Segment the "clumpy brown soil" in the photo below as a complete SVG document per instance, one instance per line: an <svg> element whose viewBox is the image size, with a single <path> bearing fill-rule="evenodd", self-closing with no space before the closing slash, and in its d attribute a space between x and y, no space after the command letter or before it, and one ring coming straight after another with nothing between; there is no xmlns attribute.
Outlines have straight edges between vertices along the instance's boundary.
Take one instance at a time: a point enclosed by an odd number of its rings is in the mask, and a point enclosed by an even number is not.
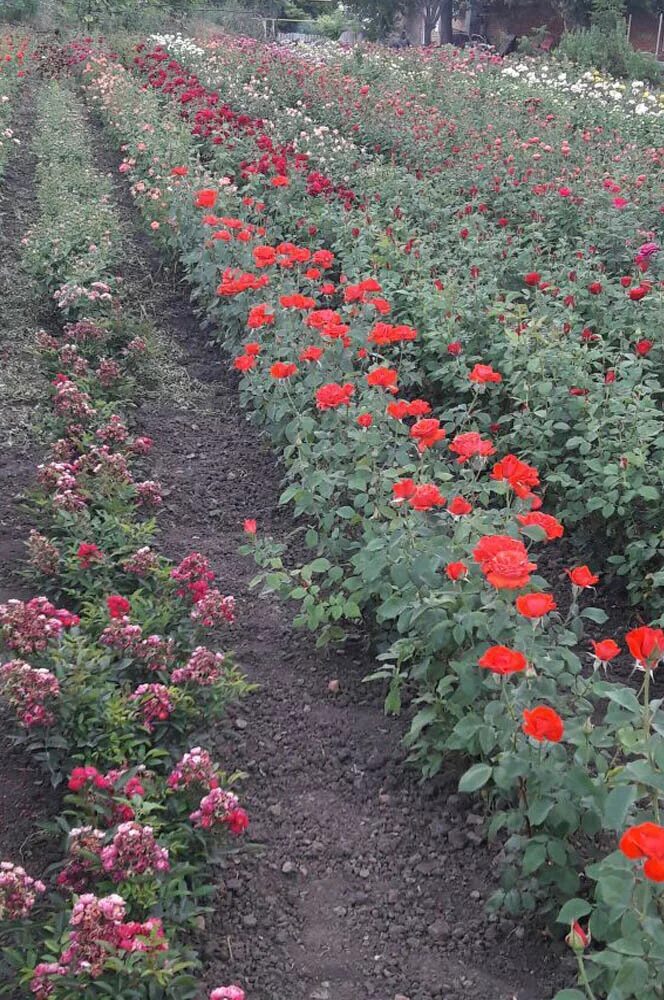
<svg viewBox="0 0 664 1000"><path fill-rule="evenodd" d="M219 871L219 906L207 925L202 946L210 985L239 982L252 1000L514 1000L546 1000L575 977L567 955L534 925L487 917L485 903L496 883L495 850L486 844L483 821L468 800L455 794L456 774L445 775L436 783L421 785L405 763L400 741L406 722L384 717L381 690L361 681L374 666L364 649L318 650L312 637L292 630L289 608L248 591L254 562L238 555L244 517L257 517L259 530L282 538L294 528L288 513L278 507L280 473L276 461L241 411L229 359L207 344L186 301L186 286L174 284L139 223L127 190L116 180L118 202L133 233L125 277L149 283L141 296L152 321L180 351L180 360L190 379L175 379L200 393L195 409L178 389L173 399L151 398L138 408L140 430L154 438L153 474L167 486L161 523L163 551L175 559L196 548L211 557L221 587L238 598L237 621L228 640L245 672L259 687L216 731L200 734L200 742L215 747L222 765L247 772L241 796L251 815L250 838L260 849L242 851ZM99 163L117 178L118 156L97 132ZM327 691L331 679L339 680L339 694Z"/></svg>

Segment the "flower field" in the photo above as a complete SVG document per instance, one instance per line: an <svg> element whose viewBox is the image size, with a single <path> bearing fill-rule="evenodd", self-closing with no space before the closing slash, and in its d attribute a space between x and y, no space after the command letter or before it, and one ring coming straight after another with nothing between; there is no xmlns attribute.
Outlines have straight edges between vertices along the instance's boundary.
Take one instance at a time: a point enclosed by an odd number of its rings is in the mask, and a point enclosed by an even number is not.
<svg viewBox="0 0 664 1000"><path fill-rule="evenodd" d="M218 589L209 559L195 550L175 565L154 548L163 487L150 476L151 439L131 431L147 353L138 310L122 274L124 225L114 206L113 183L94 164L87 115L97 118L120 157L116 170L164 263L178 264L202 324L236 374L249 421L283 461L282 503L297 523L298 548L264 532L259 511L245 520L243 553L259 565L253 584L270 600L295 601L297 622L325 646L370 634L378 660L369 679L382 684L388 714L405 713L410 762L433 782L452 771L500 853L490 911L538 924L567 945L576 967L557 978L556 999L661 997L664 862L662 718L656 670L664 655L661 329L664 255L660 247L664 107L644 88L462 53L319 50L302 54L241 39L161 36L136 43L74 40L62 51L70 79L39 84L34 143L39 217L24 239L23 267L58 318L36 339L49 391L44 421L49 450L37 472L27 553L39 597L0 605L0 626L10 658L1 668L2 690L26 747L66 789L58 825L68 853L50 883L7 861L0 910L14 942L7 954L28 994L65 1000L84 988L88 996L200 998L203 979L190 935L214 891L210 858L243 834L249 820L235 789L240 775L191 740L251 688L227 654L208 647L209 633L234 621L234 599ZM625 590L622 623L607 615L609 588ZM243 1000L243 987L212 987L211 1000ZM53 53L36 51L31 65L41 77Z"/></svg>

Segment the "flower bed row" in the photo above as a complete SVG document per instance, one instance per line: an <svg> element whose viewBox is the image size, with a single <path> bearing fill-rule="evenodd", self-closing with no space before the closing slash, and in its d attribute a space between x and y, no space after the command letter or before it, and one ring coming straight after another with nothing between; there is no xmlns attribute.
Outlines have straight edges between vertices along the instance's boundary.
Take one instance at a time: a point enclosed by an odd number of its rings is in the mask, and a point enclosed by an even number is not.
<svg viewBox="0 0 664 1000"><path fill-rule="evenodd" d="M233 620L233 598L220 593L206 557L194 551L175 566L154 549L155 522L150 512L161 503L159 483L139 475L153 442L130 431L131 410L146 344L132 315L130 295L115 274L124 253L122 227L113 209L111 184L94 168L82 110L72 93L54 82L40 92L35 140L39 220L27 236L24 260L39 289L55 301L63 320L58 333L40 332L37 341L49 387L45 424L51 448L37 472L38 486L30 502L36 526L28 541L30 571L43 593L27 601L13 599L0 606L0 641L11 657L0 668L0 692L17 719L17 740L49 770L54 786L64 786L63 810L51 826L55 836L66 841L64 858L35 877L8 859L0 864L0 931L7 982L39 1000L105 996L180 1000L202 996L195 937L213 903L219 875L214 868L249 822L232 787L240 775L225 773L208 750L191 744L192 733L203 729L248 688L229 656L206 646L211 630ZM244 1000L238 985L212 989L211 1000Z"/></svg>
<svg viewBox="0 0 664 1000"><path fill-rule="evenodd" d="M28 38L19 38L10 34L2 34L0 38L0 178L8 156L17 140L12 129L12 117L14 110L14 98L25 75L23 67L28 43Z"/></svg>
<svg viewBox="0 0 664 1000"><path fill-rule="evenodd" d="M446 112L426 108L411 95L389 90L389 74L363 85L328 64L322 67L288 54L276 58L273 48L228 41L205 48L168 38L172 52L186 61L187 70L160 48L140 52L138 67L156 88L173 99L198 135L213 170L231 175L247 193L267 205L274 233L286 239L315 230L318 241L334 250L351 283L375 272L390 300L395 320L418 328L421 340L416 369L408 373L408 384L428 388L436 400L468 402L468 386L454 359L461 352L469 363L492 363L503 379L489 402L474 411L477 424L546 472L549 497L588 553L626 578L633 600L646 600L655 613L662 608L661 521L664 492L657 326L662 297L662 260L653 229L662 204L656 170L661 154L600 128L582 128L519 93L510 100L486 88L489 76L497 88L502 80L487 69L471 80L466 66L446 83ZM404 169L367 160L367 149L429 167L409 177ZM265 197L273 182L284 182L283 198ZM361 136L367 147L362 150L342 136Z"/></svg>
<svg viewBox="0 0 664 1000"><path fill-rule="evenodd" d="M271 200L283 197L279 185L264 185L260 198L207 171L178 116L104 54L90 55L83 69L86 92L126 153L120 170L129 176L136 203L167 252L178 252L200 307L225 346L243 348L236 361L244 401L284 454L291 482L284 495L312 523L305 537L316 557L296 572L285 569L279 547L255 534L252 549L266 568L265 584L302 601L304 623L334 635L337 621L371 613L383 631L385 671L392 679L389 706L398 707L401 683L416 682L422 707L415 719L410 740L426 772L434 773L453 749L476 760L459 785L464 792L482 791L493 810L492 835L503 834L509 864L496 904L545 912L566 901L557 918L566 923L590 914L591 934L604 946L582 961L589 936L576 925L569 943L580 948L581 976L592 980L588 995L645 996L661 978L658 864L634 865L639 855L658 863L664 831L658 824L661 775L657 733L661 727L659 703L650 700L650 675L664 654L664 632L651 626L630 632L627 644L644 679L639 698L630 687L603 679L603 671L620 650L612 638L593 644L591 676L582 670L584 620L605 621L602 611L584 606L597 577L585 565L569 569L573 598L568 616L559 616L545 580L536 575L532 544L561 536L560 521L538 510L538 471L512 454L498 455L496 443L476 430L476 413L501 381L492 366L454 361L472 391L471 403L435 414L427 400L399 399L399 384L416 365L417 332L381 318L383 290L375 277L352 283L341 276L329 250L270 236ZM560 995L566 1000L582 995L572 989Z"/></svg>

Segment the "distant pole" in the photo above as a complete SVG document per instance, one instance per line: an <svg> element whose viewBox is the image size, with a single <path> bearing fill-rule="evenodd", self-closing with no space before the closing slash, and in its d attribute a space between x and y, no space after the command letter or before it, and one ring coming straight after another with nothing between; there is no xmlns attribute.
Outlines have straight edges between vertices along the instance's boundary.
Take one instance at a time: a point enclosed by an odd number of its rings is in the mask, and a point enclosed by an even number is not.
<svg viewBox="0 0 664 1000"><path fill-rule="evenodd" d="M662 32L662 28L663 24L664 14L660 13L659 17L657 37L655 52L656 59L659 57L659 51Z"/></svg>
<svg viewBox="0 0 664 1000"><path fill-rule="evenodd" d="M627 25L627 40L629 40L631 31L632 18L632 14L630 12Z"/></svg>

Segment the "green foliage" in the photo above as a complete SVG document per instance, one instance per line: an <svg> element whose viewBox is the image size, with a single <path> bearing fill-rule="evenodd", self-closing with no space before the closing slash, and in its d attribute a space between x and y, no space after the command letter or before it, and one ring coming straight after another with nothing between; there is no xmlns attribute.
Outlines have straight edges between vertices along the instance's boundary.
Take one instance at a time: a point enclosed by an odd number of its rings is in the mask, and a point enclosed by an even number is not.
<svg viewBox="0 0 664 1000"><path fill-rule="evenodd" d="M615 22L619 15L614 3L609 3L600 9L594 17L594 23L590 28L567 32L563 36L557 53L576 65L585 69L598 69L620 78L645 80L653 84L661 83L663 76L662 68L652 54L634 50L627 39L624 24Z"/></svg>

